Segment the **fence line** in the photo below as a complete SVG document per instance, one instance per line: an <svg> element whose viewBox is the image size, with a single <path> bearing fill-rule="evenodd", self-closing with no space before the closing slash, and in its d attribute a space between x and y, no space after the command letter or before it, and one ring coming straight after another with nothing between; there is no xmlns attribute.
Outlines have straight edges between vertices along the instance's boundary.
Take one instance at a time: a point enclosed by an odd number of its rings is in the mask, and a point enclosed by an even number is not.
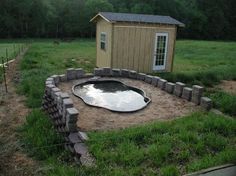
<svg viewBox="0 0 236 176"><path fill-rule="evenodd" d="M12 52L9 51L9 47L6 47L5 50L5 56L2 56L0 62L0 92L1 94L8 93L8 89L7 85L6 74L7 74L6 69L9 70L10 70L10 63L15 61L16 58L28 47L29 43L25 43L17 44L14 43L12 46ZM18 48L18 49L15 48L19 47ZM1 96L0 98L2 98Z"/></svg>

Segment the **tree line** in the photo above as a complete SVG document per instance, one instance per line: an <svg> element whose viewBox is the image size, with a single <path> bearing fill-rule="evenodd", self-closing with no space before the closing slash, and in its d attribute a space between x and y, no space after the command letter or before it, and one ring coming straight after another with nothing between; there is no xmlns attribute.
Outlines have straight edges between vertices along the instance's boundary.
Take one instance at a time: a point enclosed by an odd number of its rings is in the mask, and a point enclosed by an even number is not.
<svg viewBox="0 0 236 176"><path fill-rule="evenodd" d="M48 37L55 38L78 37L94 37L95 33L95 25L90 23L89 21L94 15L100 11L125 12L148 14L167 15L171 16L186 24L185 28L179 30L178 36L182 38L202 39L235 40L236 38L236 15L235 11L236 7L236 0L19 0L0 0L0 38L31 37Z"/></svg>

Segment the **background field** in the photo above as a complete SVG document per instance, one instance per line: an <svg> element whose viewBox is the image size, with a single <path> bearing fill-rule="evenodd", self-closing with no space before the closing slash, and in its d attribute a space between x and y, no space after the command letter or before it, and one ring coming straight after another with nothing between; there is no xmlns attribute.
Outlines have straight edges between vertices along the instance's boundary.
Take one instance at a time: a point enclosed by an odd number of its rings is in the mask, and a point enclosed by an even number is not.
<svg viewBox="0 0 236 176"><path fill-rule="evenodd" d="M54 145L62 142L62 139L55 133L49 120L39 109L41 105L42 96L44 91L44 82L47 77L53 74L60 74L65 73L66 68L73 67L83 67L87 72L91 72L95 66L95 61L96 53L94 40L80 39L72 42L62 42L58 45L54 44L53 40L35 40L32 45L20 63L20 82L17 86L18 93L26 95L26 103L28 107L33 108L31 113L27 117L27 122L20 130L20 134L24 148L30 154L41 161L42 165L50 169L42 170L42 175L136 175L140 173L148 175L154 175L157 173L161 175L178 175L196 170L230 162L236 162L235 144L236 140L236 130L235 119L230 119L210 113L199 112L171 122L157 122L138 127L108 132L94 132L88 133L91 139L88 144L90 152L97 158L97 168L78 168L71 160L63 149L63 145L58 147ZM216 107L232 116L235 116L236 104L236 96L214 88L214 85L219 84L221 80L225 79L232 80L236 78L236 50L236 42L216 42L183 40L185 41L177 41L174 73L157 74L171 81L182 81L190 85L197 83L206 86L206 94L212 97Z"/></svg>

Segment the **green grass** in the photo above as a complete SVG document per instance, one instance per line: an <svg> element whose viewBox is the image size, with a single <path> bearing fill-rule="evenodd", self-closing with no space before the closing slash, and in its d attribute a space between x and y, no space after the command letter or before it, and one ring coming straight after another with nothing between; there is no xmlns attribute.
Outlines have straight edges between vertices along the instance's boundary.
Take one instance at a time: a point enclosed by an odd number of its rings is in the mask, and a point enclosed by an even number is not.
<svg viewBox="0 0 236 176"><path fill-rule="evenodd" d="M184 40L182 41L177 41L176 46L176 51L174 63L174 68L173 73L169 73L159 74L163 77L173 82L180 81L184 82L191 85L194 84L199 84L207 86L212 86L220 82L220 80L226 79L227 80L236 80L236 49L235 51L236 46L236 42L226 42L200 41Z"/></svg>
<svg viewBox="0 0 236 176"><path fill-rule="evenodd" d="M55 132L47 116L36 109L27 117L27 122L21 130L22 140L26 150L33 156L42 161L43 168L41 172L44 175L139 175L178 175L195 171L200 169L236 161L235 142L236 144L236 121L233 119L227 119L221 116L217 116L211 113L196 113L181 119L168 122L158 122L138 127L115 131L105 132L93 132L89 134L91 140L88 143L89 149L96 159L97 167L93 168L78 168L68 157L61 146L55 147L62 140ZM47 77L53 74L60 74L65 73L66 68L73 67L82 67L88 72L92 71L95 66L95 57L96 53L94 40L84 40L80 39L67 44L63 42L58 45L54 45L52 40L39 40L35 41L21 62L20 66L21 72L21 81L17 91L27 96L26 104L32 108L40 107L44 89L44 82ZM219 82L222 79L235 79L235 49L236 42L183 41L178 41L176 48L175 68L173 73L161 74L170 81L182 81L190 85L196 83L209 86ZM230 114L236 113L231 109L235 107L235 100L223 92L216 91L207 93L214 101L216 107ZM45 148L42 146L52 146Z"/></svg>
<svg viewBox="0 0 236 176"><path fill-rule="evenodd" d="M217 116L211 113L195 113L187 117L169 122L158 122L138 127L115 131L107 132L94 132L89 134L90 140L88 143L91 152L96 157L99 170L97 170L98 175L158 175L178 175L217 165L223 164L229 162L236 162L236 148L235 144L236 140L236 121L232 119L227 119L221 116Z"/></svg>
<svg viewBox="0 0 236 176"><path fill-rule="evenodd" d="M206 95L210 97L213 101L214 103L214 107L215 107L223 112L232 116L236 117L236 96L235 94L231 94L224 92L221 90L220 90L214 89L216 90L211 90L206 93Z"/></svg>
<svg viewBox="0 0 236 176"><path fill-rule="evenodd" d="M53 156L58 154L62 152L64 149L63 150L64 145L60 143L64 143L62 137L58 135L53 127L51 122L47 115L37 109L34 109L26 118L26 122L22 128L21 127L22 140L26 147L25 147L31 155L35 156L39 159L47 159L49 155L50 156ZM56 145L54 144L58 144L60 145Z"/></svg>
<svg viewBox="0 0 236 176"><path fill-rule="evenodd" d="M20 65L21 69L21 79L22 81L18 89L20 93L24 93L27 97L27 105L32 108L39 107L41 104L42 97L44 89L44 83L46 78L54 74L62 74L66 72L66 68L74 67L75 68L80 67L87 71L87 72L91 72L95 66L95 44L93 40L82 40L76 41L69 43L60 43L60 45L54 45L52 40L50 41L47 40L46 42L37 42L32 45L30 49L26 54Z"/></svg>
<svg viewBox="0 0 236 176"><path fill-rule="evenodd" d="M2 64L2 59L3 57L5 63L7 60L6 56L7 57L8 55L8 60L14 59L16 54L18 53L20 48L22 45L22 43L17 43L10 41L4 40L0 40L0 64ZM2 82L3 78L3 71L1 66L0 68L0 83ZM15 50L14 48L15 46Z"/></svg>

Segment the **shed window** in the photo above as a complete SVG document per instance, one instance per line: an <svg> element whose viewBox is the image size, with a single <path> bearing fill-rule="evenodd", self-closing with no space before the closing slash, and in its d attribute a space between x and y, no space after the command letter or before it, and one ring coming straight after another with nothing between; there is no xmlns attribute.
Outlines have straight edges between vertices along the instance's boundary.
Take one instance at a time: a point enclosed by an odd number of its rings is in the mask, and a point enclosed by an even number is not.
<svg viewBox="0 0 236 176"><path fill-rule="evenodd" d="M106 48L106 33L102 32L100 36L100 48L103 50L107 49Z"/></svg>

